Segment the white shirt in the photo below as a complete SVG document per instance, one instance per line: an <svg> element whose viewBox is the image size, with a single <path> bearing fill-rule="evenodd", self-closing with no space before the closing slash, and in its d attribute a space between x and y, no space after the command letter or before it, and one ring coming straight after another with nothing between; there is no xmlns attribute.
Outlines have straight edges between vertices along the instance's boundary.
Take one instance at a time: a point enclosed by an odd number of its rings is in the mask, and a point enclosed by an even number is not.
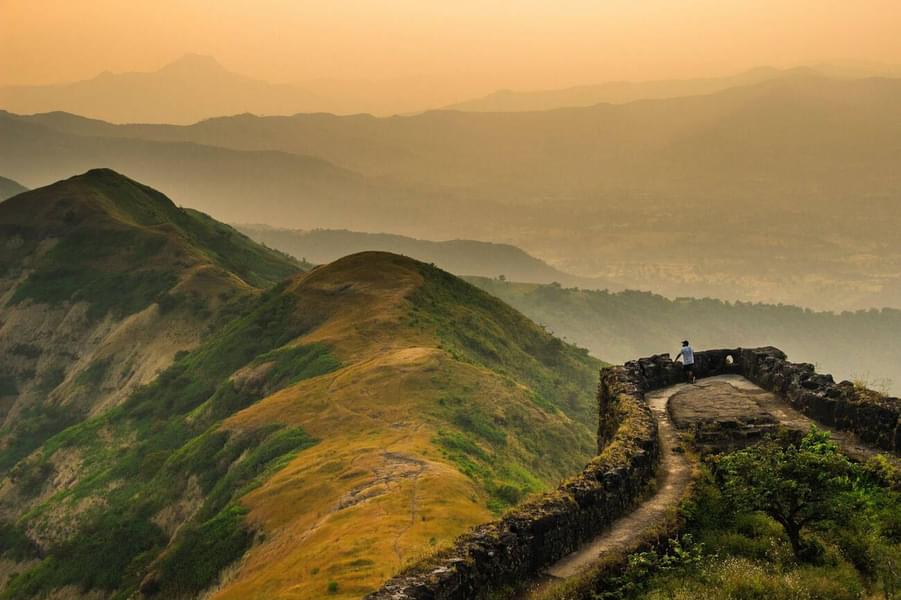
<svg viewBox="0 0 901 600"><path fill-rule="evenodd" d="M694 357L692 348L689 346L683 346L681 349L681 353L684 365L694 365Z"/></svg>

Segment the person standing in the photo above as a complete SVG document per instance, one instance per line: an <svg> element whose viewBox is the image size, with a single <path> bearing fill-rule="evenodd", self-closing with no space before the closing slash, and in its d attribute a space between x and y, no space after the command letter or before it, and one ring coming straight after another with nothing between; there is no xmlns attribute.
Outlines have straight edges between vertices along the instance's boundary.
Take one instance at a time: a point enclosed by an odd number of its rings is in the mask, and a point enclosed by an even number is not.
<svg viewBox="0 0 901 600"><path fill-rule="evenodd" d="M692 384L695 383L694 358L693 350L688 340L683 340L681 348L674 362L682 358L683 370L686 375L688 383Z"/></svg>

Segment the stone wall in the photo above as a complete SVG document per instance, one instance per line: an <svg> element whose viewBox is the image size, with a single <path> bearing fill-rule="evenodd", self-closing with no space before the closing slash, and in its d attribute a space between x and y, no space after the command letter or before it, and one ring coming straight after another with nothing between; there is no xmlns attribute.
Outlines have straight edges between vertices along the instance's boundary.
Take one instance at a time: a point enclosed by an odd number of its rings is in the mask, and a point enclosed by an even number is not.
<svg viewBox="0 0 901 600"><path fill-rule="evenodd" d="M844 381L836 383L830 374L817 374L813 365L804 363L792 363L786 360L786 355L775 348L745 349L740 351L741 373L747 378L761 387L782 397L793 407L823 425L854 433L862 442L880 449L896 453L901 452L901 399L883 396L870 390L855 387L851 382Z"/></svg>
<svg viewBox="0 0 901 600"><path fill-rule="evenodd" d="M772 347L749 349L728 349L712 350L696 353L696 375L701 378L726 373L740 374L759 386L785 399L792 407L825 426L854 433L866 444L895 453L901 452L901 399L883 396L870 390L855 387L853 383L846 381L836 383L831 375L817 373L811 364L789 362L784 352ZM624 368L638 371L642 380L648 387L644 391L684 381L681 364L673 363L667 355L659 355L628 362Z"/></svg>
<svg viewBox="0 0 901 600"><path fill-rule="evenodd" d="M657 425L644 398L646 392L686 380L681 366L666 355L657 355L602 370L598 394L599 417L598 436L599 453L579 475L562 483L557 489L519 507L497 521L481 525L460 537L451 548L424 560L388 581L381 589L367 596L367 600L462 600L478 598L491 590L529 578L579 547L629 510L654 474L659 453ZM758 385L785 398L792 406L826 425L855 432L864 442L898 453L901 401L856 388L849 382L835 383L830 375L816 374L812 365L790 363L783 352L772 347L752 349L722 349L697 352L695 371L698 378L730 373L743 375Z"/></svg>

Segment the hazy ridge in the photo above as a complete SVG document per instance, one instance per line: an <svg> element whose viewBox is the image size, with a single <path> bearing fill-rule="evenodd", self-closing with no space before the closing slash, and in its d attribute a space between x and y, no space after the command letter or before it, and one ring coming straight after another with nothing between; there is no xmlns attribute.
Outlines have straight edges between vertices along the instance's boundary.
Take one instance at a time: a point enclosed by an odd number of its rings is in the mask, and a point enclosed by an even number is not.
<svg viewBox="0 0 901 600"><path fill-rule="evenodd" d="M5 116L0 120L0 171L27 185L41 185L76 170L104 163L154 184L178 200L232 222L266 222L284 227L385 231L427 239L488 239L516 245L563 271L661 293L787 303L830 309L901 306L894 197L901 189L897 165L901 157L901 80L884 78L832 79L807 72L704 95L538 112L504 113L431 112L411 117L304 115L265 118L248 115L208 120L189 126L117 126L67 115Z"/></svg>

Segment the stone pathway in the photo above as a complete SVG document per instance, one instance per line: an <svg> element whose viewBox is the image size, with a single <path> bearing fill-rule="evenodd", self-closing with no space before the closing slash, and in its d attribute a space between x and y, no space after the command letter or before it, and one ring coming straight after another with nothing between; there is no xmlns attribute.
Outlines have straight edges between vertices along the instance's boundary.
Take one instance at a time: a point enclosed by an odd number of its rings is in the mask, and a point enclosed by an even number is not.
<svg viewBox="0 0 901 600"><path fill-rule="evenodd" d="M629 552L640 535L663 522L679 503L686 491L691 478L691 465L685 454L677 449L681 446L678 435L669 418L667 404L671 396L684 386L675 386L647 394L646 398L658 421L661 444L661 456L654 494L643 502L632 512L616 521L607 529L581 548L552 565L536 580L514 597L518 599L534 598L563 580L581 572L599 559L614 552Z"/></svg>
<svg viewBox="0 0 901 600"><path fill-rule="evenodd" d="M856 460L865 460L880 453L887 454L867 446L861 442L851 433L833 429L818 423L792 407L788 403L771 392L767 392L745 378L738 375L721 375L700 380L693 390L675 394L670 404L674 419L680 427L678 411L679 397L685 394L685 399L693 411L702 415L707 414L711 420L724 421L721 403L729 404L740 398L752 401L761 414L767 417L780 426L801 431L807 431L814 425L821 430L829 432L832 439L847 455ZM749 418L754 409L750 409L745 418Z"/></svg>
<svg viewBox="0 0 901 600"><path fill-rule="evenodd" d="M616 553L628 553L635 549L637 541L662 523L684 497L691 479L691 462L681 450L678 429L697 431L722 431L738 440L758 437L780 426L806 431L815 423L781 399L738 375L724 375L699 380L695 385L681 384L647 393L646 398L658 420L661 444L661 459L658 471L656 491L631 513L621 518L581 548L547 568L543 574L513 596L516 600L536 598L564 580L582 572L603 557ZM861 444L852 434L831 430L816 423L820 430L829 431L834 441L852 458L862 460L879 453Z"/></svg>

